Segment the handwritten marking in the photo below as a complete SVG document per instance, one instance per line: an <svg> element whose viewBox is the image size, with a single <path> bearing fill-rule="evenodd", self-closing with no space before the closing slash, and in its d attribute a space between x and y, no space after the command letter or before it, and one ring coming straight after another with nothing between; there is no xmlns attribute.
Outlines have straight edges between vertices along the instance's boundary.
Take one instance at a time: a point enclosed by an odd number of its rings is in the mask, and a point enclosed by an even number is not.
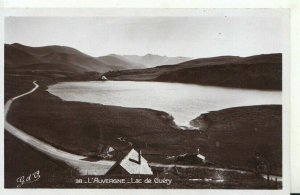
<svg viewBox="0 0 300 195"><path fill-rule="evenodd" d="M16 179L17 183L17 186L18 188L21 187L25 184L32 183L38 181L40 178L40 171L38 170L34 172L29 174L30 175L24 176L26 175L21 176Z"/></svg>

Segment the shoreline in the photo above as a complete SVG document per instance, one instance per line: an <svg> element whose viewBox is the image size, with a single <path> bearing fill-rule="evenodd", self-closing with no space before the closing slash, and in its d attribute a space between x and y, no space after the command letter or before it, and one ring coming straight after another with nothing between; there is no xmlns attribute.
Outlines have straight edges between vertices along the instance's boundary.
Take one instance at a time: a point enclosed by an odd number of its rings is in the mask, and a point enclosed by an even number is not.
<svg viewBox="0 0 300 195"><path fill-rule="evenodd" d="M216 87L204 86L197 84L190 84L180 83L183 85L172 85L172 83L168 84L165 82L159 82L155 81L156 84L152 85L147 81L137 81L140 82L145 83L145 86L133 81L87 81L88 82L80 81L67 81L65 82L57 82L59 83L49 85L46 90L49 94L59 98L63 101L95 104L106 106L114 106L131 109L145 109L162 113L163 118L167 118L171 121L174 120L172 126L182 130L193 130L198 131L206 128L206 121L199 121L195 122L200 115L229 108L253 106L274 105L281 106L281 92L274 90L260 90L246 89L228 88L224 92L224 87ZM198 86L201 88L192 87L191 90L204 90L202 95L206 98L205 94L209 90L215 90L215 94L225 94L225 98L228 99L235 95L226 95L226 94L236 94L245 91L246 97L244 94L245 99L239 103L231 103L234 101L227 101L227 106L221 106L221 104L215 103L210 103L211 105L204 109L200 107L200 105L209 104L208 101L198 102L199 105L189 106L183 105L181 111L182 112L175 111L169 107L161 104L148 104L142 101L136 103L129 101L131 100L121 101L122 97L118 94L115 95L115 90L125 90L128 88L131 92L131 88L135 89L137 87L143 94L143 90L147 91L147 88L154 88L161 83L165 88L176 88L178 92L182 87ZM112 98L118 98L118 101L114 100L108 100L104 97L100 96L99 98L90 94L90 91L98 93L102 93L102 89L106 96L112 96ZM248 95L263 99L261 101L249 101ZM151 96L141 96L141 100L150 97L154 99L159 97L149 95ZM135 93L125 93L126 97L129 97L135 95ZM81 91L89 93L89 96L80 95ZM168 93L168 89L167 90L158 92L164 93ZM118 88L114 88L115 85L122 85ZM106 88L111 86L112 90L111 91ZM199 94L192 94L197 98ZM179 102L184 104L184 100L180 100ZM208 94L214 94L214 91L210 92ZM180 97L180 94L172 94L175 95ZM211 101L220 102L214 99ZM185 113L185 118L181 113ZM251 92L255 92L254 96ZM187 108L191 108L191 110L185 109ZM127 87L133 85L134 87ZM68 92L70 88L71 92ZM157 91L154 92L156 95Z"/></svg>

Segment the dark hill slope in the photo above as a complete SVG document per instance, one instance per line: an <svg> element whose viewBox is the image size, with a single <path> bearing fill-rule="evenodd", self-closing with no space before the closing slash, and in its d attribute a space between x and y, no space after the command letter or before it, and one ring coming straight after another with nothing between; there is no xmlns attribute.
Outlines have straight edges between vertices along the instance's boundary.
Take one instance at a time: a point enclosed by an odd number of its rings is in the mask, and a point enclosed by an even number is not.
<svg viewBox="0 0 300 195"><path fill-rule="evenodd" d="M69 71L77 72L81 73L94 71L97 72L104 72L112 70L118 70L119 68L112 65L108 65L96 58L85 54L75 49L69 47L59 46L32 47L19 44L5 44L5 67L9 69L19 68L23 68L27 69L31 66L38 68L44 69L43 65L44 66L48 66L52 64L55 68L55 66L60 65L60 69L66 69Z"/></svg>
<svg viewBox="0 0 300 195"><path fill-rule="evenodd" d="M271 164L271 172L281 175L282 159L282 105L262 105L260 106L236 107L206 113L193 120L194 123L201 123L206 122L208 126L205 131L208 137L208 142L211 153L210 159L215 159L212 161L224 163L224 165L236 166L255 169L255 160L259 159L263 159Z"/></svg>
<svg viewBox="0 0 300 195"><path fill-rule="evenodd" d="M160 66L152 68L137 70L129 70L105 73L109 79L116 80L141 80L152 81L175 82L218 86L244 88L263 89L281 90L282 76L282 54L266 54L264 55L260 55L248 57L224 56L219 57L198 59L171 66L170 65Z"/></svg>

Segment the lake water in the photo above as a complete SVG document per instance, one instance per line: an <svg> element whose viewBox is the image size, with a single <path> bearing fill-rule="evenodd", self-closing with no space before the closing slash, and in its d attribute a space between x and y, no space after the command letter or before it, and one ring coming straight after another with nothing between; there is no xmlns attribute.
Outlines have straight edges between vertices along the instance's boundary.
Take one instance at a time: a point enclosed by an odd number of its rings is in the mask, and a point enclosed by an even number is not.
<svg viewBox="0 0 300 195"><path fill-rule="evenodd" d="M124 81L93 81L91 82L64 82L49 86L48 91L52 94L59 97L64 100L69 101L75 101L95 103L134 108L147 108L166 112L173 116L175 123L179 126L190 127L190 121L200 115L200 114L231 107L255 105L270 104L281 104L281 91L271 91L236 89L232 88L216 87L186 84L159 82L146 82Z"/></svg>

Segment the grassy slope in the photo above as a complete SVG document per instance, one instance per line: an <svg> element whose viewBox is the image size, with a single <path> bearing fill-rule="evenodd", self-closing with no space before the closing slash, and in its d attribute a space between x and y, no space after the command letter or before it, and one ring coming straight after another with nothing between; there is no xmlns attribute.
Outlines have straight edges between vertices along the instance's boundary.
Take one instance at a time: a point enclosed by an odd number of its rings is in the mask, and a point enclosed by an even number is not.
<svg viewBox="0 0 300 195"><path fill-rule="evenodd" d="M73 183L73 179L77 174L76 170L74 170L67 166L47 158L43 155L17 139L9 133L5 132L4 141L5 149L4 154L5 156L4 161L5 179L4 188L16 188L17 184L16 179L22 176L27 176L31 173L38 171L40 171L40 178L38 182L23 185L22 188L38 188L53 187L60 188L64 187L69 183Z"/></svg>
<svg viewBox="0 0 300 195"><path fill-rule="evenodd" d="M208 138L209 147L212 152L208 154L213 154L210 158L215 162L220 162L226 166L237 167L254 168L249 162L250 159L255 157L260 147L266 147L268 156L273 167L272 173L281 175L282 160L281 162L282 154L282 106L276 105L267 105L263 106L255 106L231 108L212 112L206 114L202 114L201 118L207 122L208 126L206 130ZM194 120L199 120L200 118Z"/></svg>
<svg viewBox="0 0 300 195"><path fill-rule="evenodd" d="M217 66L219 65L204 67L190 68L182 69L177 71L164 73L155 79L157 81L173 82L188 83L193 83L197 84L217 86L232 87L242 88L263 89L272 89L281 90L281 65L277 64L276 65L270 64L241 65L237 64L231 64L224 66Z"/></svg>

